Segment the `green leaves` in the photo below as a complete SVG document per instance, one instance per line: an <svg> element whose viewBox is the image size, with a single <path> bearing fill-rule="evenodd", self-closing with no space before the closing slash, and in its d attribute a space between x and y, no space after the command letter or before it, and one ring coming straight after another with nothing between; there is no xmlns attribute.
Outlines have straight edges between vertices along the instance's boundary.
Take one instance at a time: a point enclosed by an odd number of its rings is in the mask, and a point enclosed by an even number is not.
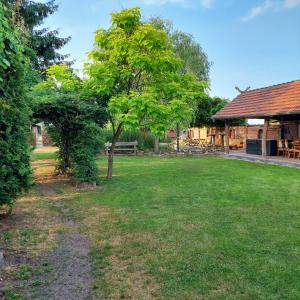
<svg viewBox="0 0 300 300"><path fill-rule="evenodd" d="M190 119L191 121L197 97L204 92L206 85L197 81L196 77L190 74L181 75L179 71L182 63L173 51L172 42L165 31L156 28L151 24L142 23L139 8L134 8L121 11L112 15L111 27L107 30L99 29L95 35L95 43L97 47L88 55L90 60L86 65L86 72L88 76L88 86L101 95L106 95L110 97L108 105L109 112L115 125L122 123L125 128L149 128L155 133L162 134L173 122Z"/></svg>
<svg viewBox="0 0 300 300"><path fill-rule="evenodd" d="M125 9L120 12L113 13L112 16L112 27L115 28L120 28L124 30L127 34L131 34L135 29L141 23L140 19L141 19L140 9L138 7L134 7L136 8Z"/></svg>
<svg viewBox="0 0 300 300"><path fill-rule="evenodd" d="M47 80L35 86L31 92L33 114L35 118L44 121L53 140L59 148L59 150L57 170L62 173L71 173L77 182L99 182L98 171L95 161L95 156L99 151L102 142L100 134L100 128L106 122L105 101L102 102L89 90L86 82L78 77L72 69L68 66L62 64L51 66L47 71Z"/></svg>
<svg viewBox="0 0 300 300"><path fill-rule="evenodd" d="M21 37L11 23L11 11L4 6L2 1L0 1L0 206L5 205L11 206L16 197L29 188L31 181L31 174L29 158L29 115L26 98L24 93L25 89L24 82L25 80L26 60L23 54L23 47Z"/></svg>

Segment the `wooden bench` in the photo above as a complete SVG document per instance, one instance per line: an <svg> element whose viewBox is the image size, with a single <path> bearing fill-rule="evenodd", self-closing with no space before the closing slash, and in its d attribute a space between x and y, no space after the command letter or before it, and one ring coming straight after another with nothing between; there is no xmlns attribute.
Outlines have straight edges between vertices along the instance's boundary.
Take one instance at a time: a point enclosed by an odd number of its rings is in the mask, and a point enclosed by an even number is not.
<svg viewBox="0 0 300 300"><path fill-rule="evenodd" d="M116 153L121 152L133 152L136 156L138 148L137 150L138 142L136 141L132 141L134 142L118 142L116 143L114 152ZM106 142L105 145L105 152L107 156L111 146L111 142Z"/></svg>

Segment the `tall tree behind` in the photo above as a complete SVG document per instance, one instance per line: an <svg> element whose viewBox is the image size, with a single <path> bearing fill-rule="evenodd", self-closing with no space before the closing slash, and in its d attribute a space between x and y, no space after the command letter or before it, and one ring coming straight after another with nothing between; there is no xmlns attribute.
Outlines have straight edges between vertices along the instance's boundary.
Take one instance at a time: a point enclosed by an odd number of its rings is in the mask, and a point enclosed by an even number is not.
<svg viewBox="0 0 300 300"><path fill-rule="evenodd" d="M70 55L65 55L58 52L64 45L70 41L70 37L63 38L59 36L59 30L50 30L47 28L40 28L46 18L57 11L58 7L54 0L45 3L27 0L5 0L8 4L12 6L15 12L15 21L27 36L28 40L28 47L26 53L30 58L33 69L42 73L51 65L59 63L69 63L65 61Z"/></svg>
<svg viewBox="0 0 300 300"><path fill-rule="evenodd" d="M157 29L161 29L165 31L171 39L173 43L174 50L177 55L182 61L181 73L185 74L189 72L193 73L200 81L209 81L209 76L210 68L212 64L208 59L207 55L199 43L194 40L193 36L189 34L179 30L173 30L173 26L172 21L163 19L159 17L154 17L149 20Z"/></svg>
<svg viewBox="0 0 300 300"><path fill-rule="evenodd" d="M158 17L150 18L150 23L156 28L165 31L171 40L173 45L174 51L179 58L181 59L182 63L179 72L183 74L191 73L195 75L199 81L209 81L209 74L212 63L208 61L207 55L200 45L195 41L191 35L182 31L177 30L173 31L173 25L172 21L168 20ZM159 137L156 137L155 142L155 153L159 153ZM198 102L201 103L204 99L199 99ZM176 125L179 132L179 124Z"/></svg>
<svg viewBox="0 0 300 300"><path fill-rule="evenodd" d="M30 169L28 140L29 134L29 120L27 103L24 93L24 81L27 65L23 51L22 41L17 28L12 23L12 11L5 6L2 0L0 2L0 99L0 207L7 204L10 209L14 200L17 196L29 187L30 181Z"/></svg>

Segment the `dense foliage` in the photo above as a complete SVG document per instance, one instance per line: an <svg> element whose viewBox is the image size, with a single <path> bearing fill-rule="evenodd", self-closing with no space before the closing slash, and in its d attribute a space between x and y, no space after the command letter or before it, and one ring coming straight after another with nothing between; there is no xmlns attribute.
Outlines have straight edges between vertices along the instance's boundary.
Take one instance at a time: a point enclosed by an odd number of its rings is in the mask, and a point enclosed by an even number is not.
<svg viewBox="0 0 300 300"><path fill-rule="evenodd" d="M198 102L194 120L193 119L192 126L201 127L209 127L219 125L225 125L222 123L220 124L212 120L211 117L221 109L228 103L228 100L217 97L211 97L207 96L202 98L202 99L203 100Z"/></svg>
<svg viewBox="0 0 300 300"><path fill-rule="evenodd" d="M194 120L191 123L192 126L199 127L224 127L225 125L224 121L222 120L213 120L212 117L214 115L220 110L228 104L229 100L227 99L222 98L218 97L211 97L207 95L203 97L202 97L201 101L198 102ZM226 121L231 125L245 125L245 119L237 119L235 120Z"/></svg>
<svg viewBox="0 0 300 300"><path fill-rule="evenodd" d="M47 2L41 2L26 0L4 0L13 8L15 23L20 27L21 27L28 40L26 49L26 53L30 58L32 68L41 74L51 65L64 62L69 57L66 55L60 54L57 50L61 49L70 39L70 37L63 38L59 36L59 31L41 27L45 18L51 15L57 11L58 7L54 0Z"/></svg>
<svg viewBox="0 0 300 300"><path fill-rule="evenodd" d="M23 52L22 42L19 33L11 23L12 13L0 0L0 206L6 204L11 207L15 198L30 186L30 169L28 144L29 128L30 128L28 110L24 93L24 77L27 65Z"/></svg>
<svg viewBox="0 0 300 300"><path fill-rule="evenodd" d="M169 125L177 121L183 121L191 118L196 99L204 93L205 84L199 82L191 73L183 74L179 72L182 63L173 50L172 43L165 31L156 28L151 24L146 24L142 22L139 8L131 8L112 14L111 26L108 30L100 29L95 34L95 48L89 55L90 61L86 66L86 71L89 76L89 88L99 94L109 98L108 107L109 115L113 130L112 146L109 155L107 178L112 178L112 171L114 147L124 128L144 128L149 129L156 135L164 134Z"/></svg>
<svg viewBox="0 0 300 300"><path fill-rule="evenodd" d="M100 128L106 121L106 116L104 107L105 103L89 94L85 93L84 82L76 76L71 68L65 65L56 65L49 68L47 72L48 76L47 80L37 85L34 89L32 96L34 103L33 107L34 113L34 117L43 120L48 126L48 130L53 140L59 149L57 171L64 174L71 173L77 182L98 182L98 171L95 162L95 155L100 151L102 140L100 134Z"/></svg>

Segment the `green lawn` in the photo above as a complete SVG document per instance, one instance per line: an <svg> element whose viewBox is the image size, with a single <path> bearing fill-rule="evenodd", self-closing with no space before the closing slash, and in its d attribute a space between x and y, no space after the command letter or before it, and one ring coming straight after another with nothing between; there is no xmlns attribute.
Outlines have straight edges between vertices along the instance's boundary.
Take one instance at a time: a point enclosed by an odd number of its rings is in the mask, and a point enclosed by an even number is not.
<svg viewBox="0 0 300 300"><path fill-rule="evenodd" d="M98 286L109 299L119 298L150 299L300 299L300 172L296 169L222 159L213 157L165 158L137 157L124 158L118 157L115 161L115 176L111 182L103 180L102 187L95 191L80 194L67 204L73 209L75 217L82 225L82 229L90 238L94 246L91 252L94 266L94 285L96 294ZM105 167L105 161L101 160L100 165Z"/></svg>

